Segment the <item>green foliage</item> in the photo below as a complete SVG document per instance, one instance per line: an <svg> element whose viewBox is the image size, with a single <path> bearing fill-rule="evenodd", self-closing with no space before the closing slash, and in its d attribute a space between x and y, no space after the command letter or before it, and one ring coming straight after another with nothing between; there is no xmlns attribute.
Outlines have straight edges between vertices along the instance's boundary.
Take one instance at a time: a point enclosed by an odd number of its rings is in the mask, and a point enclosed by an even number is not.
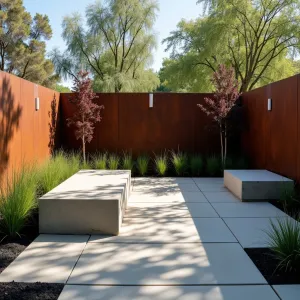
<svg viewBox="0 0 300 300"><path fill-rule="evenodd" d="M58 84L57 83L54 87L54 88L57 92L64 93L70 93L71 91L68 87Z"/></svg>
<svg viewBox="0 0 300 300"><path fill-rule="evenodd" d="M136 165L139 174L142 176L144 176L146 175L148 171L149 161L149 157L144 155L137 157L137 167Z"/></svg>
<svg viewBox="0 0 300 300"><path fill-rule="evenodd" d="M193 176L198 176L202 173L203 169L203 161L202 156L198 155L193 155L190 160L190 164L191 172Z"/></svg>
<svg viewBox="0 0 300 300"><path fill-rule="evenodd" d="M134 166L134 162L132 156L132 154L130 153L125 153L123 154L122 165L122 169L125 170L132 170Z"/></svg>
<svg viewBox="0 0 300 300"><path fill-rule="evenodd" d="M208 156L206 163L206 169L209 176L216 176L220 174L221 168L221 162L219 157L214 155L213 155L209 157Z"/></svg>
<svg viewBox="0 0 300 300"><path fill-rule="evenodd" d="M271 220L271 229L266 232L269 239L268 243L273 252L275 257L278 261L278 268L288 271L300 270L300 223L290 218L277 219L276 223Z"/></svg>
<svg viewBox="0 0 300 300"><path fill-rule="evenodd" d="M65 77L76 77L79 68L83 66L93 74L95 91L112 92L142 92L153 91L159 84L158 76L148 67L152 60L152 51L156 44L156 39L153 31L153 27L156 17L156 13L158 9L157 2L153 0L142 1L138 0L109 0L105 3L98 1L88 6L86 10L86 26L82 18L79 14L74 14L70 16L66 16L63 21L63 38L67 45L67 51L62 54L56 49L51 54L52 59L58 73Z"/></svg>
<svg viewBox="0 0 300 300"><path fill-rule="evenodd" d="M110 156L109 154L108 161L108 169L111 170L117 170L119 165L120 159L117 154L111 154Z"/></svg>
<svg viewBox="0 0 300 300"><path fill-rule="evenodd" d="M92 158L93 163L93 167L96 169L105 170L107 167L107 152L103 152L105 153L101 153L94 155L93 160Z"/></svg>
<svg viewBox="0 0 300 300"><path fill-rule="evenodd" d="M181 152L175 153L177 152L173 151L171 153L171 160L175 169L176 174L180 176L182 176L187 173L188 169L188 159L187 154Z"/></svg>
<svg viewBox="0 0 300 300"><path fill-rule="evenodd" d="M36 171L34 167L24 166L19 170L14 171L11 178L8 178L5 187L1 189L0 200L0 231L1 235L8 236L12 238L20 235L20 231L24 226L31 212L37 205L36 199L37 181Z"/></svg>
<svg viewBox="0 0 300 300"><path fill-rule="evenodd" d="M71 176L79 170L80 164L79 156L77 154L73 154L69 156L65 153L63 151L59 151L54 157L43 164L38 171L38 192L40 196L50 191L62 182Z"/></svg>
<svg viewBox="0 0 300 300"><path fill-rule="evenodd" d="M0 69L36 83L51 87L57 82L57 76L53 75L54 69L52 62L46 58L46 41L50 39L52 35L52 31L49 22L48 16L39 14L38 13L32 18L29 12L25 10L22 0L5 0L1 2L1 9L0 20L1 24L0 33Z"/></svg>
<svg viewBox="0 0 300 300"><path fill-rule="evenodd" d="M160 176L165 176L166 173L168 168L168 158L166 154L162 154L160 155L155 155L154 161L155 169L156 173Z"/></svg>
<svg viewBox="0 0 300 300"><path fill-rule="evenodd" d="M294 188L288 188L288 187L283 181L281 184L281 190L280 199L279 201L282 205L285 212L291 215L293 215L297 214L300 210L300 201L299 196Z"/></svg>
<svg viewBox="0 0 300 300"><path fill-rule="evenodd" d="M198 2L205 2L209 9L200 18L190 21L182 20L168 38L164 40L168 49L172 51L170 59L165 61L160 75L160 79L167 82L167 86L175 91L182 90L193 92L211 91L210 76L219 64L231 65L236 73L236 77L240 83L240 91L244 92L263 85L296 74L296 69L293 60L299 52L300 26L300 20L298 13L300 6L299 0L282 1L274 0L247 1L243 0L202 0Z"/></svg>

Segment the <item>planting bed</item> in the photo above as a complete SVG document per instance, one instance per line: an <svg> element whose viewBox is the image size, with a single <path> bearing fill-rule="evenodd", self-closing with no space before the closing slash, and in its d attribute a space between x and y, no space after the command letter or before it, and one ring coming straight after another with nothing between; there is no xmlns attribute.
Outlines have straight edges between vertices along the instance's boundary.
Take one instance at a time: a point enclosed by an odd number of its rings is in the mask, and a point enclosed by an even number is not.
<svg viewBox="0 0 300 300"><path fill-rule="evenodd" d="M37 283L20 283L12 282L10 283L0 283L0 300L21 300L19 299L26 300L57 300L64 286L63 284L59 284Z"/></svg>
<svg viewBox="0 0 300 300"><path fill-rule="evenodd" d="M270 285L285 284L300 284L300 271L296 272L287 272L283 269L277 269L278 262L272 255L272 251L268 248L246 248L244 249L253 262L265 278Z"/></svg>

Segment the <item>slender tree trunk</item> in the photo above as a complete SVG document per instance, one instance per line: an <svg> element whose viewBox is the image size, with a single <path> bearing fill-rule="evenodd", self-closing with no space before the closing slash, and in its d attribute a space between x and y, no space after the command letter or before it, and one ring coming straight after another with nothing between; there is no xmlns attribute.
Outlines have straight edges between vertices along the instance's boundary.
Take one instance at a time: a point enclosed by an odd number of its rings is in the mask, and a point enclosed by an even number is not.
<svg viewBox="0 0 300 300"><path fill-rule="evenodd" d="M225 122L224 137L225 142L224 153L224 165L225 167L227 156L227 129L226 124Z"/></svg>
<svg viewBox="0 0 300 300"><path fill-rule="evenodd" d="M221 150L221 159L223 165L224 163L224 152L223 141L223 137L222 126L220 123L220 134Z"/></svg>
<svg viewBox="0 0 300 300"><path fill-rule="evenodd" d="M85 145L85 138L83 135L82 140L82 144L83 158L84 166L86 164L86 160Z"/></svg>

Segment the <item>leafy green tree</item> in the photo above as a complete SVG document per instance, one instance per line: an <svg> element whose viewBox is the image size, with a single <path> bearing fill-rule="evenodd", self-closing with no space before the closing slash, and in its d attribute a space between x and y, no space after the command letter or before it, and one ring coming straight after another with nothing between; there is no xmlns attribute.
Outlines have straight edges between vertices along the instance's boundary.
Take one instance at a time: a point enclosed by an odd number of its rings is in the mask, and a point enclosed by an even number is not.
<svg viewBox="0 0 300 300"><path fill-rule="evenodd" d="M22 0L0 0L0 70L12 73L22 78L47 86L51 86L58 80L57 76L53 75L54 71L54 67L51 61L46 58L46 46L45 41L50 39L52 35L52 31L50 26L48 17L46 15L36 14L33 19L29 13L25 10Z"/></svg>
<svg viewBox="0 0 300 300"><path fill-rule="evenodd" d="M167 77L170 68L176 69L183 65L186 65L177 76L185 79L184 83L189 82L188 88L192 90L210 87L208 78L209 73L214 72L219 64L223 63L234 68L236 77L241 84L240 92L248 91L258 86L295 74L295 68L292 60L299 52L300 24L299 14L300 0L199 0L198 3L205 3L204 16L194 21L181 21L177 27L165 41L168 49L172 49L171 62L166 63L164 72ZM189 75L187 70L192 70Z"/></svg>
<svg viewBox="0 0 300 300"><path fill-rule="evenodd" d="M67 93L71 92L70 88L67 87L60 84L56 84L54 88L57 92L63 93Z"/></svg>
<svg viewBox="0 0 300 300"><path fill-rule="evenodd" d="M113 91L118 92L123 91L153 91L159 84L159 80L156 74L148 68L152 60L152 51L156 44L153 30L153 26L158 8L156 0L108 0L105 5L99 2L88 6L86 12L87 26L84 26L82 17L77 14L65 17L63 21L63 37L67 45L67 49L65 53L60 53L57 49L53 50L51 56L58 73L67 78L71 77L75 78L79 69L83 68L89 70L93 76L94 80L94 90L101 91Z"/></svg>

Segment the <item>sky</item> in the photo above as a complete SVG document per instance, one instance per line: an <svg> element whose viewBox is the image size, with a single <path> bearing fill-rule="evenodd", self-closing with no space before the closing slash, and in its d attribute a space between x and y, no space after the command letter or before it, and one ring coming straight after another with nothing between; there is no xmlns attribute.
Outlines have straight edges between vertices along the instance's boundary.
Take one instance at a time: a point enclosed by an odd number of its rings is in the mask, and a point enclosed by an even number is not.
<svg viewBox="0 0 300 300"><path fill-rule="evenodd" d="M154 59L152 67L156 72L160 69L164 57L168 57L168 53L164 52L166 45L162 45L161 41L168 36L171 31L176 29L176 26L181 19L185 19L188 20L196 18L202 13L202 6L196 4L197 0L158 0L160 8L155 25L154 30L157 35L158 46L153 55ZM50 51L56 47L63 51L66 46L61 36L62 32L61 24L64 16L77 12L81 13L83 15L88 4L96 2L94 0L23 0L26 10L30 12L32 16L36 13L47 14L50 20L50 24L53 31L53 35L51 40L47 42L47 50ZM66 82L66 86L71 83Z"/></svg>

